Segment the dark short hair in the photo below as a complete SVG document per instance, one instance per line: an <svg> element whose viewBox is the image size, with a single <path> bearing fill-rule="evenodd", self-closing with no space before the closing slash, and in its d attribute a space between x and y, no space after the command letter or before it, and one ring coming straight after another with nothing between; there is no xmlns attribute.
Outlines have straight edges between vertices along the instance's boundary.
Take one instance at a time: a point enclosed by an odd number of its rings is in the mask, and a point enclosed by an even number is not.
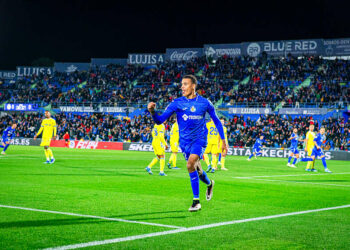
<svg viewBox="0 0 350 250"><path fill-rule="evenodd" d="M183 79L189 79L193 82L192 83L197 85L198 83L197 79L194 75L188 74L189 75L185 75L184 74Z"/></svg>

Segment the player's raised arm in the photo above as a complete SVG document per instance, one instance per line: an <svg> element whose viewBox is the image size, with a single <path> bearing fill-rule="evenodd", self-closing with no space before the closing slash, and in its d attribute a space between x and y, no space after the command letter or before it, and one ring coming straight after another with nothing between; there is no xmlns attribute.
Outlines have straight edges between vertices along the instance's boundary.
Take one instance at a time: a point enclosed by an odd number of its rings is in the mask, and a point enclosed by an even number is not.
<svg viewBox="0 0 350 250"><path fill-rule="evenodd" d="M176 104L173 102L169 104L163 113L164 114L158 115L156 112L156 105L154 102L150 102L148 105L148 111L151 113L152 117L156 124L161 124L165 121L170 118L170 117L176 110Z"/></svg>

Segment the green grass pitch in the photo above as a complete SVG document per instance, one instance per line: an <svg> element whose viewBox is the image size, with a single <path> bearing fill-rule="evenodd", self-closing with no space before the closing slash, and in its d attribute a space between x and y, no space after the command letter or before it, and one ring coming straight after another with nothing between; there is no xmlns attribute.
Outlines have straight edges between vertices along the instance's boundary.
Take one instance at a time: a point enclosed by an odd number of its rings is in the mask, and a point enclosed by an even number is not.
<svg viewBox="0 0 350 250"><path fill-rule="evenodd" d="M179 170L164 169L169 176L163 177L159 176L159 164L153 167L154 176L148 175L144 169L154 156L151 152L92 150L52 148L56 161L53 165L45 165L43 148L24 146L10 146L5 156L0 156L0 249L39 249L120 238L129 239L124 241L88 247L94 249L277 249L350 249L350 207L253 221L245 221L241 223L136 239L129 237L173 230L177 228L188 228L216 223L340 206L350 204L350 163L343 161L328 161L328 165L333 174L324 173L321 161L316 162L317 173L307 173L304 169L306 164L300 163L296 169L287 168L286 159L270 158L259 158L250 162L246 161L246 157L227 157L226 162L227 172L221 171L208 175L216 181L213 198L209 203L205 199L205 185L200 184L202 210L196 213L187 212L192 200L192 195L189 178L182 154L177 155ZM3 205L53 211L57 212L32 211L5 207ZM93 218L85 215L103 216L111 219ZM59 212L80 214L82 216L63 214Z"/></svg>

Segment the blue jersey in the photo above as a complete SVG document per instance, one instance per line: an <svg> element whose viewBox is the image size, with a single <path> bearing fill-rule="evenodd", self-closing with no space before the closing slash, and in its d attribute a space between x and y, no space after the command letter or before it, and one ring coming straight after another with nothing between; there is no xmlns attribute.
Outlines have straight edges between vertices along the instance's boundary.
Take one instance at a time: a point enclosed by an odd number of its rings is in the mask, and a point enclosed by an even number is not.
<svg viewBox="0 0 350 250"><path fill-rule="evenodd" d="M12 129L12 127L9 127L5 129L3 133L3 136L2 137L4 141L7 140L5 141L12 139L14 137L15 133L15 129Z"/></svg>
<svg viewBox="0 0 350 250"><path fill-rule="evenodd" d="M321 135L321 133L318 133L316 137L314 138L314 142L317 143L318 146L320 147L326 139L325 135ZM316 149L316 146L315 147Z"/></svg>
<svg viewBox="0 0 350 250"><path fill-rule="evenodd" d="M195 141L200 140L204 140L207 144L207 137L208 131L206 125L205 116L208 112L220 134L221 139L225 139L223 127L220 121L215 112L215 108L211 102L205 98L197 94L197 98L189 99L185 97L181 97L176 99L171 103L167 107L162 115L155 114L152 116L154 120L157 124L160 124L167 120L173 113L176 113L179 130L179 144L184 146Z"/></svg>
<svg viewBox="0 0 350 250"><path fill-rule="evenodd" d="M265 143L267 142L263 139L262 141L259 137L255 142L254 146L252 147L255 149L260 149L261 148L263 143Z"/></svg>
<svg viewBox="0 0 350 250"><path fill-rule="evenodd" d="M299 136L297 134L293 133L292 132L291 138L293 138L292 140L291 141L291 146L290 148L296 149L298 146L298 142ZM296 137L294 138L292 137Z"/></svg>

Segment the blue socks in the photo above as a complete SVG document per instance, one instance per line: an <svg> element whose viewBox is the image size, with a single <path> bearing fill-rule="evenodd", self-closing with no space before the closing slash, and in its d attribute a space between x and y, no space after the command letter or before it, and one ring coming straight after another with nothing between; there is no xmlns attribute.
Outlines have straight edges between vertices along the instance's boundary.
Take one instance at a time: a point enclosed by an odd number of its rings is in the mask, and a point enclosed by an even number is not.
<svg viewBox="0 0 350 250"><path fill-rule="evenodd" d="M327 166L327 165L325 157L323 157L322 160L323 165L326 170Z"/></svg>
<svg viewBox="0 0 350 250"><path fill-rule="evenodd" d="M294 158L293 165L295 165L297 161L297 158Z"/></svg>
<svg viewBox="0 0 350 250"><path fill-rule="evenodd" d="M3 150L5 152L9 146L11 144L6 144L6 145Z"/></svg>
<svg viewBox="0 0 350 250"><path fill-rule="evenodd" d="M218 159L219 162L221 162L221 156L222 154L220 152Z"/></svg>
<svg viewBox="0 0 350 250"><path fill-rule="evenodd" d="M256 153L256 156L261 156L263 154L261 153Z"/></svg>
<svg viewBox="0 0 350 250"><path fill-rule="evenodd" d="M288 163L290 163L292 158L291 155L288 159Z"/></svg>
<svg viewBox="0 0 350 250"><path fill-rule="evenodd" d="M207 175L205 171L203 171L202 175L199 175L199 179L206 184L209 185L211 184L211 182Z"/></svg>
<svg viewBox="0 0 350 250"><path fill-rule="evenodd" d="M199 172L195 171L191 173L189 173L193 195L194 199L199 199L199 178L198 173Z"/></svg>
<svg viewBox="0 0 350 250"><path fill-rule="evenodd" d="M249 157L250 160L254 155L255 154L251 154Z"/></svg>

